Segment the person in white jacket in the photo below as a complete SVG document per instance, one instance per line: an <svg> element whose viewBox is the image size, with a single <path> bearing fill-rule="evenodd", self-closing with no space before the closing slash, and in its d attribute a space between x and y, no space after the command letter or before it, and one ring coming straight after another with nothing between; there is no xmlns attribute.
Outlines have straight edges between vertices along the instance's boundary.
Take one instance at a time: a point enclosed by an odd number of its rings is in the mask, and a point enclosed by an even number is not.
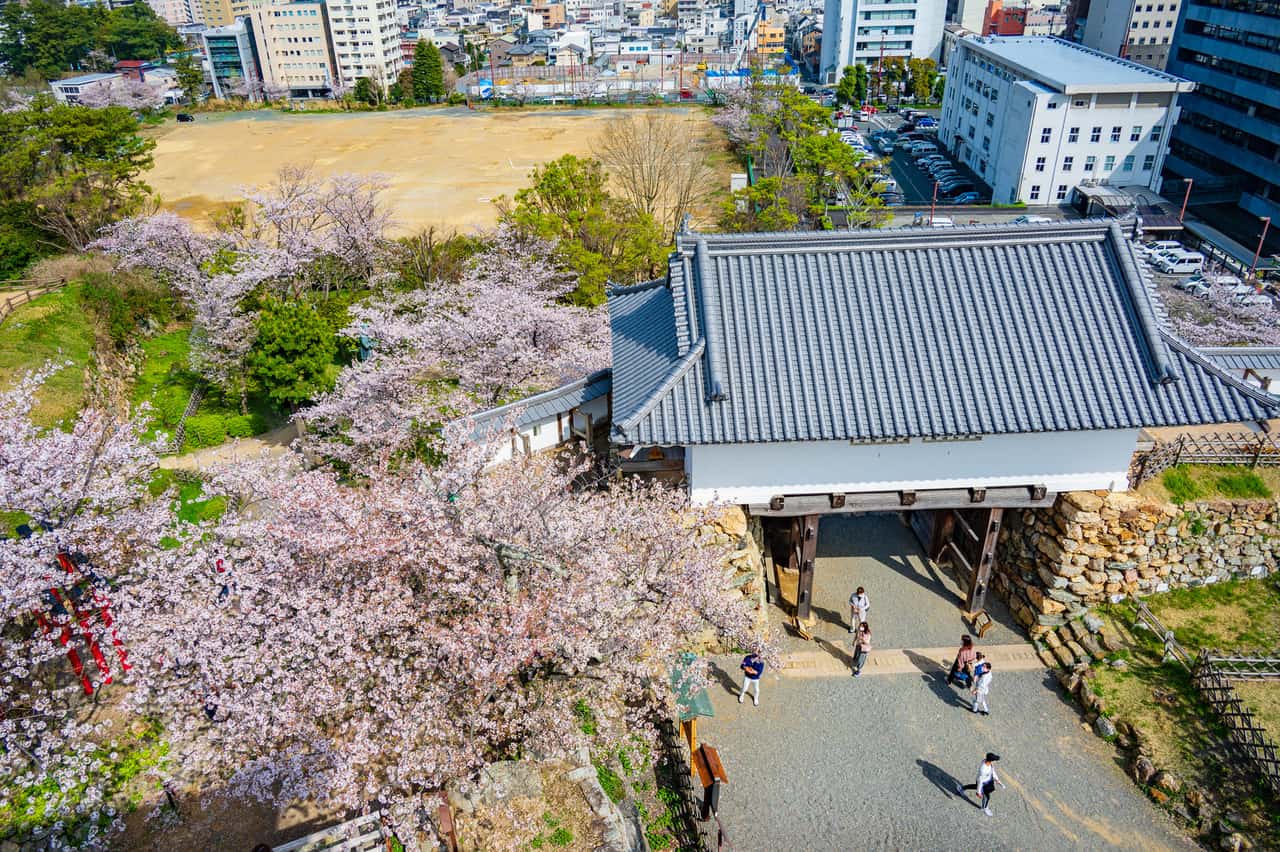
<svg viewBox="0 0 1280 852"><path fill-rule="evenodd" d="M974 673L974 684L972 690L973 700L971 704L971 711L985 715L990 715L987 700L990 689L992 676L992 665L980 652L977 656Z"/></svg>
<svg viewBox="0 0 1280 852"><path fill-rule="evenodd" d="M967 790L975 790L981 797L980 806L986 816L994 816L989 806L991 795L996 785L1005 788L997 773L994 764L1001 759L998 754L988 753L978 768L975 784L966 785L956 785L957 792L967 799Z"/></svg>
<svg viewBox="0 0 1280 852"><path fill-rule="evenodd" d="M863 587L859 586L850 597L849 602L851 617L849 630L850 634L855 634L860 624L866 622L869 612L869 599Z"/></svg>

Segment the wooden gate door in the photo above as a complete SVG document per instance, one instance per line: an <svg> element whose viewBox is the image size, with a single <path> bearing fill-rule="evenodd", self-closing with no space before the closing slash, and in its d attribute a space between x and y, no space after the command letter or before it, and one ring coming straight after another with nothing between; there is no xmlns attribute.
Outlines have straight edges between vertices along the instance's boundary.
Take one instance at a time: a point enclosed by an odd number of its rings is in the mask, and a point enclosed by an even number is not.
<svg viewBox="0 0 1280 852"><path fill-rule="evenodd" d="M997 541L1003 514L1003 507L939 510L935 515L928 556L936 563L947 557L960 567L967 581L965 611L972 615L984 609L991 574L995 566Z"/></svg>

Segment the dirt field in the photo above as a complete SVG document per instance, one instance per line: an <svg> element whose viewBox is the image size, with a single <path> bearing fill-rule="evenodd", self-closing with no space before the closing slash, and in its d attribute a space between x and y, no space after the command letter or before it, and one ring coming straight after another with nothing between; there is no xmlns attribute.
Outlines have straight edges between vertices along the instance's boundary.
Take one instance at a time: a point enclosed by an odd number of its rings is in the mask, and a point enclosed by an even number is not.
<svg viewBox="0 0 1280 852"><path fill-rule="evenodd" d="M200 115L194 124L169 123L156 131L155 166L146 178L167 208L200 219L223 202L241 199L243 187L266 184L283 164L312 163L322 173L381 173L390 184L386 197L402 232L433 224L463 228L493 224L497 215L491 200L525 186L531 168L567 153L588 154L604 126L635 110L529 110L492 113L458 108L370 113L292 115L269 111ZM722 139L701 109L676 110L705 125L708 133ZM728 187L727 169L722 184Z"/></svg>

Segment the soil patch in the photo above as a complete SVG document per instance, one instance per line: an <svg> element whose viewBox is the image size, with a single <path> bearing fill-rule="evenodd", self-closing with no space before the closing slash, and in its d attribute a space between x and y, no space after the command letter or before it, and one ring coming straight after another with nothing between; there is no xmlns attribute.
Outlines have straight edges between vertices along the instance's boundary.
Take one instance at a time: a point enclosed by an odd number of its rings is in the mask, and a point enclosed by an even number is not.
<svg viewBox="0 0 1280 852"><path fill-rule="evenodd" d="M391 112L294 115L268 111L201 115L194 124L168 125L155 131L155 165L146 179L169 209L197 220L243 197L243 188L268 184L282 165L311 163L323 176L348 172L384 175L389 185L385 200L397 219L399 233L435 224L462 229L492 225L498 216L492 200L525 186L533 167L566 154L588 155L605 126L635 111L604 109L490 111L453 108L408 110ZM724 146L723 136L700 109L672 109L701 123L720 148ZM717 185L728 188L728 172L737 169L728 158L712 158L722 175Z"/></svg>

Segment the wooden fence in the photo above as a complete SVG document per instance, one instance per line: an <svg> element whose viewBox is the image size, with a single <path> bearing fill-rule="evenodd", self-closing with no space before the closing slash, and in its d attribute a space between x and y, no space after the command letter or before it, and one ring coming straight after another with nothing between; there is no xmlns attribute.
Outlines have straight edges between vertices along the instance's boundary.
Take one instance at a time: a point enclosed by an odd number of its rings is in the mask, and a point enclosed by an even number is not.
<svg viewBox="0 0 1280 852"><path fill-rule="evenodd" d="M1230 674L1219 667L1217 660L1206 651L1202 651L1193 672L1194 680L1200 693L1226 727L1231 748L1242 761L1249 765L1262 777L1276 796L1280 798L1280 758L1277 754L1277 748L1249 709L1244 706L1231 683L1231 678L1250 679L1248 675ZM1269 660L1272 672L1280 672L1280 659Z"/></svg>
<svg viewBox="0 0 1280 852"><path fill-rule="evenodd" d="M0 323L4 322L13 311L39 297L54 291L65 285L65 279L51 280L40 282L25 282L20 279L15 279L0 286ZM10 284L27 284L19 291Z"/></svg>
<svg viewBox="0 0 1280 852"><path fill-rule="evenodd" d="M1280 446L1266 433L1240 432L1218 432L1200 435L1184 434L1171 441L1156 442L1152 448L1136 455L1130 470L1130 487L1135 487L1174 466L1181 464L1264 466L1280 466Z"/></svg>
<svg viewBox="0 0 1280 852"><path fill-rule="evenodd" d="M1159 636L1164 646L1164 661L1178 661L1191 673L1198 692L1224 725L1228 734L1227 748L1244 764L1262 777L1276 796L1280 798L1280 761L1275 744L1267 738L1267 733L1241 701L1231 684L1232 680L1258 680L1280 682L1280 658L1251 656L1238 653L1224 657L1203 649L1194 659L1141 600L1134 599L1138 622Z"/></svg>

